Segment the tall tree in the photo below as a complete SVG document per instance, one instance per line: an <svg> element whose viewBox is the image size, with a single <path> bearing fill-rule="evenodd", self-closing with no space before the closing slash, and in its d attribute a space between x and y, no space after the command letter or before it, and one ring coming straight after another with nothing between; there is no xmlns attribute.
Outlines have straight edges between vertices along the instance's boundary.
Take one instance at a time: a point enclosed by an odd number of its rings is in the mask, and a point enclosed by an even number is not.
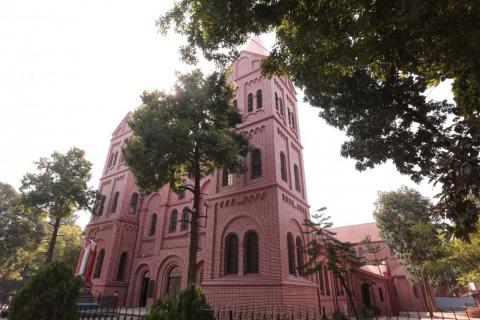
<svg viewBox="0 0 480 320"><path fill-rule="evenodd" d="M431 294L426 266L427 263L443 257L445 253L441 246L438 229L431 221L432 211L433 206L428 198L423 197L418 191L403 186L399 190L388 192L381 192L378 197L373 214L376 220L382 238L388 246L394 250L397 256L401 259L407 271L415 282L422 285L422 291L424 295L426 306L431 314L435 309L435 305Z"/></svg>
<svg viewBox="0 0 480 320"><path fill-rule="evenodd" d="M57 236L62 220L67 219L73 215L76 210L90 209L92 205L96 195L95 191L88 187L87 184L91 177L91 163L84 158L85 151L74 147L65 154L54 152L50 158L41 158L37 163L37 173L27 173L23 178L21 187L23 202L38 212L45 212L52 223L52 233L49 242L46 260L46 264L52 261Z"/></svg>
<svg viewBox="0 0 480 320"><path fill-rule="evenodd" d="M232 103L235 94L224 73L216 72L205 78L199 69L187 74L179 75L172 94L158 91L146 92L142 95L143 104L134 114L129 124L134 132L133 138L129 139L123 150L125 161L132 170L142 193L147 194L157 190L167 183L176 190L184 189L193 193L194 200L190 220L190 234L188 276L188 282L195 282L196 262L198 247L198 220L201 215L200 203L201 191L201 180L218 168L223 166L231 172L240 172L244 170L242 158L249 152L249 143L245 136L236 132L234 128L242 122L242 116ZM193 178L193 186L182 182L184 173Z"/></svg>
<svg viewBox="0 0 480 320"><path fill-rule="evenodd" d="M342 146L341 155L357 160L356 168L363 171L391 159L401 173L409 175L415 182L425 178L442 183L442 192L436 211L438 215L454 221L456 235L468 239L469 232L473 231L480 211L477 204L480 197L480 164L478 160L480 141L480 2L476 0L455 1L443 0L405 0L392 2L387 0L342 1L334 0L321 1L207 0L179 0L172 9L158 19L157 24L162 32L167 32L172 25L178 33L185 35L188 43L180 49L185 61L196 62L198 48L209 59L225 63L237 54L236 49L253 33L275 32L276 41L270 56L263 61L263 70L269 75L286 74L293 78L296 85L305 91L305 101L321 109L320 114L329 124L345 131L348 139ZM455 104L430 100L424 92L447 79L452 79Z"/></svg>

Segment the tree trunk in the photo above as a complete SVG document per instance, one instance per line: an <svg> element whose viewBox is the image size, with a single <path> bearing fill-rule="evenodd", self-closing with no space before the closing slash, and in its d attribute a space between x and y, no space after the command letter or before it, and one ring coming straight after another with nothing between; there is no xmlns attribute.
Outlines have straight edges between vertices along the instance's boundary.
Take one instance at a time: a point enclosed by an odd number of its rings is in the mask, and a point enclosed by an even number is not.
<svg viewBox="0 0 480 320"><path fill-rule="evenodd" d="M200 213L200 198L201 194L200 183L201 181L200 162L197 157L195 161L194 180L194 196L193 209L191 213L190 232L189 256L188 269L188 278L187 276L188 283L196 283L196 266L197 262L198 242L198 221ZM194 152L197 154L197 151Z"/></svg>
<svg viewBox="0 0 480 320"><path fill-rule="evenodd" d="M352 295L348 287L345 282L345 280L341 275L339 278L342 286L347 294L351 307L354 313L356 319L358 320L359 318L355 305L353 301Z"/></svg>
<svg viewBox="0 0 480 320"><path fill-rule="evenodd" d="M433 312L437 311L436 310L435 304L433 300L428 281L425 275L423 275L422 278L422 284L424 288L428 306L429 312L433 317Z"/></svg>
<svg viewBox="0 0 480 320"><path fill-rule="evenodd" d="M53 257L54 249L58 232L60 225L60 218L56 218L53 226L53 230L51 238L49 244L45 264L49 264L52 261Z"/></svg>

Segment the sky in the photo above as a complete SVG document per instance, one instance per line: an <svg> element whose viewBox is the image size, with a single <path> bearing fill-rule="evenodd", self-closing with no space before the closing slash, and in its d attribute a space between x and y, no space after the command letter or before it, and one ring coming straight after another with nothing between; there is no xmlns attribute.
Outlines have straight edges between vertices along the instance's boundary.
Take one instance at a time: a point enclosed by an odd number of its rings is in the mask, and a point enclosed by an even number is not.
<svg viewBox="0 0 480 320"><path fill-rule="evenodd" d="M17 0L0 1L0 181L19 187L24 174L35 170L34 162L56 151L65 152L73 145L86 150L86 158L93 163L92 187L97 187L107 152L112 132L128 111L133 111L140 103L140 94L145 90L162 89L168 91L175 79L175 71L184 72L193 68L180 62L177 48L184 42L182 38L172 32L166 36L158 34L154 21L173 5L173 0L116 1L100 0L68 1L64 0ZM300 133L304 150L304 161L308 199L312 212L321 207L327 207L326 213L331 216L335 227L373 221L372 214L378 191L394 190L403 185L415 188L431 198L439 191L427 183L415 184L408 177L400 175L390 162L363 173L356 171L353 160L340 157L340 147L345 138L343 133L327 124L318 117L318 110L302 102L302 93L297 91ZM449 83L445 83L427 93L428 98L453 100ZM202 60L198 66L206 73L213 70L213 64ZM88 223L89 213L80 213L77 223L83 227ZM262 39L267 47L272 47L274 35L265 35Z"/></svg>

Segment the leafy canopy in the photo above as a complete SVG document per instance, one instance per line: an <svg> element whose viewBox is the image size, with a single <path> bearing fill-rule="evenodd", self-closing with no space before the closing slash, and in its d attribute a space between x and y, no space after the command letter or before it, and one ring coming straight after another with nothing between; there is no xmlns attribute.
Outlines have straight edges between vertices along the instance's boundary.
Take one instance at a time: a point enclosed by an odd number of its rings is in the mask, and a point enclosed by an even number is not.
<svg viewBox="0 0 480 320"><path fill-rule="evenodd" d="M180 49L184 60L195 63L199 50L208 58L224 64L237 55L236 49L252 34L275 32L276 41L270 56L263 61L263 70L269 75L284 74L292 77L296 85L305 91L305 100L320 110L320 116L333 126L345 131L347 137L340 154L357 160L356 168L363 171L391 159L401 173L410 175L414 182L426 178L444 185L436 211L439 216L450 219L456 224L456 235L466 238L475 227L479 211L477 203L480 193L480 165L478 159L480 132L480 3L476 0L457 1L441 0L404 0L400 1L376 0L279 1L249 0L228 1L220 0L179 0L172 9L158 19L157 24L163 33L173 25L178 33L186 36L187 44ZM452 80L455 104L430 100L424 92L446 79Z"/></svg>
<svg viewBox="0 0 480 320"><path fill-rule="evenodd" d="M232 130L242 122L242 117L238 110L231 105L234 95L233 90L227 80L225 74L216 72L205 78L198 69L190 73L180 75L171 93L156 91L143 93L142 98L143 104L134 114L129 124L135 135L128 141L123 150L126 163L132 170L143 193L150 193L157 190L167 183L177 189L182 187L182 175L187 173L195 177L195 167L199 164L202 177L212 173L214 169L224 166L231 171L240 171L244 169L242 160L239 156L245 156L249 149L248 139L243 135Z"/></svg>

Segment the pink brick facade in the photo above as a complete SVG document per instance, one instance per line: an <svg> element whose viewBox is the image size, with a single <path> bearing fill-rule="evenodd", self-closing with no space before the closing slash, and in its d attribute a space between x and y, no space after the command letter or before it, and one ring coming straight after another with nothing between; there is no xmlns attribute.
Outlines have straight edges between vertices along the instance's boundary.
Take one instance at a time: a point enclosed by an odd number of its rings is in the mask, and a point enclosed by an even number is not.
<svg viewBox="0 0 480 320"><path fill-rule="evenodd" d="M204 216L201 220L197 278L206 293L208 301L216 307L289 309L300 308L331 313L337 308L347 311L346 296L329 273L304 277L289 273L287 235L291 234L295 240L305 244L308 240L303 232L302 222L309 216L309 207L306 196L302 148L300 141L295 89L291 81L283 77L266 78L261 75L260 66L261 60L267 53L254 39L231 67L231 79L236 85L236 104L245 117L245 122L237 129L248 135L252 144L261 151L261 173L252 179L252 152L247 156L248 172L225 179L221 169L202 182ZM138 192L133 175L121 160L121 146L132 134L128 126L129 113L114 132L99 189L100 193L105 196L103 210L91 220L86 230L86 238L97 242L97 252L104 250L103 263L97 254L92 282L92 294L117 295L121 305L132 306L146 305L175 291L178 285L185 288L188 256L188 227L184 230L181 220L183 208L191 206L193 201L191 193L187 192L183 200L166 185L155 193L140 199L135 207L132 197ZM353 277L353 285L356 289L356 304L362 305L360 294L362 281L382 283L382 278L364 271ZM237 272L227 272L227 239L237 236ZM252 233L256 233L258 249L258 270L254 270L246 252ZM178 223L172 227L172 212L178 211Z"/></svg>

